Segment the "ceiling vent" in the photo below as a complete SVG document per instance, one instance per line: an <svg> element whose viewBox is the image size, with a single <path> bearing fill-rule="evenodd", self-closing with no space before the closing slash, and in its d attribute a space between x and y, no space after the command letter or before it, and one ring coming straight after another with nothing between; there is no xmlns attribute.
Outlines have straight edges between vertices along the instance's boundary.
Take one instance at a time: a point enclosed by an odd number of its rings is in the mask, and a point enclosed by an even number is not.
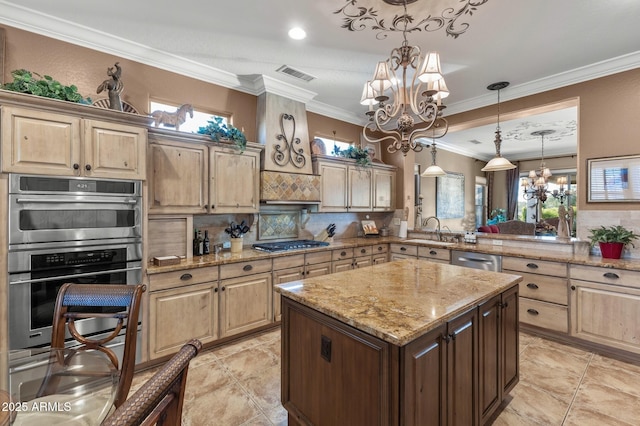
<svg viewBox="0 0 640 426"><path fill-rule="evenodd" d="M284 65L279 68L276 71L293 77L299 79L309 82L317 78L315 77L295 69L286 65Z"/></svg>
<svg viewBox="0 0 640 426"><path fill-rule="evenodd" d="M467 141L471 143L471 144L478 145L482 143L483 142L481 142L476 139L472 139L472 140Z"/></svg>

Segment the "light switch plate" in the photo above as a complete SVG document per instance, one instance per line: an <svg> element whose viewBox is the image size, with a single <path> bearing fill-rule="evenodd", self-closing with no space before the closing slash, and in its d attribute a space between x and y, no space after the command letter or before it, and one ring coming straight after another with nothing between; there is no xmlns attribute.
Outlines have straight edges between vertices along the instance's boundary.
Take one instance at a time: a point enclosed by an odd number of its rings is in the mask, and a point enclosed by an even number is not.
<svg viewBox="0 0 640 426"><path fill-rule="evenodd" d="M401 219L399 218L393 218L393 225L398 226L400 225L401 221Z"/></svg>

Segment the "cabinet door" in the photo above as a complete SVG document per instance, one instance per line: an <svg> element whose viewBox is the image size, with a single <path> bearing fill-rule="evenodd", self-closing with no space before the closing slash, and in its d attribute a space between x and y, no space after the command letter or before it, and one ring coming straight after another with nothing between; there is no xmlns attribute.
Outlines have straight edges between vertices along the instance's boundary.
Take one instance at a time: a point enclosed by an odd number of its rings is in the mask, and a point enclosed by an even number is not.
<svg viewBox="0 0 640 426"><path fill-rule="evenodd" d="M260 326L266 325L272 322L271 308L272 300L272 279L270 273L263 273L237 278L220 280L220 307L221 323L220 332L221 338L247 331Z"/></svg>
<svg viewBox="0 0 640 426"><path fill-rule="evenodd" d="M205 343L218 339L218 292L217 282L210 282L150 293L149 300L149 336L150 358L154 359L177 352L186 341L196 338Z"/></svg>
<svg viewBox="0 0 640 426"><path fill-rule="evenodd" d="M348 180L349 184L348 189L348 198L347 207L349 211L372 211L372 173L370 169L365 169L358 167L350 166L348 169Z"/></svg>
<svg viewBox="0 0 640 426"><path fill-rule="evenodd" d="M139 127L93 120L84 120L84 164L81 164L82 172L86 176L106 178L146 180L146 160L147 130Z"/></svg>
<svg viewBox="0 0 640 426"><path fill-rule="evenodd" d="M273 285L275 285L289 282L304 279L304 266L300 264L300 266L292 268L281 270L273 270ZM281 295L274 290L273 295L273 315L275 321L281 321Z"/></svg>
<svg viewBox="0 0 640 426"><path fill-rule="evenodd" d="M502 378L503 396L511 391L519 381L519 305L518 301L519 293L519 287L515 286L513 288L506 291L502 294L502 305L501 320L503 343Z"/></svg>
<svg viewBox="0 0 640 426"><path fill-rule="evenodd" d="M241 154L237 151L217 148L210 148L210 175L211 179L209 184L211 213L254 213L259 211L259 152L246 151Z"/></svg>
<svg viewBox="0 0 640 426"><path fill-rule="evenodd" d="M150 167L149 190L149 208L152 213L188 213L198 214L205 213L208 205L208 154L206 146L194 144L181 144L170 142L168 143L154 143L149 145Z"/></svg>
<svg viewBox="0 0 640 426"><path fill-rule="evenodd" d="M340 164L329 164L319 163L318 171L321 176L321 203L319 206L319 211L330 212L343 212L347 210L347 196L348 192L347 183L348 179L347 174L347 166Z"/></svg>
<svg viewBox="0 0 640 426"><path fill-rule="evenodd" d="M2 172L55 175L62 176L73 176L79 173L81 137L81 126L79 118L58 114L11 107L2 107Z"/></svg>
<svg viewBox="0 0 640 426"><path fill-rule="evenodd" d="M368 255L370 256L360 256L354 259L353 266L355 268L361 268L365 267L370 266L373 264L372 260L372 256Z"/></svg>
<svg viewBox="0 0 640 426"><path fill-rule="evenodd" d="M478 348L478 320L477 309L473 309L448 323L448 336L450 340L447 346L447 425L469 425L478 424L477 418Z"/></svg>
<svg viewBox="0 0 640 426"><path fill-rule="evenodd" d="M333 261L332 266L332 273L336 273L351 270L353 269L353 259L343 259L345 260Z"/></svg>
<svg viewBox="0 0 640 426"><path fill-rule="evenodd" d="M373 211L389 211L394 209L394 205L393 190L395 186L395 172L391 171L373 169Z"/></svg>
<svg viewBox="0 0 640 426"><path fill-rule="evenodd" d="M310 278L318 276L328 275L328 274L332 273L331 262L322 262L324 263L313 264L305 266L305 278Z"/></svg>
<svg viewBox="0 0 640 426"><path fill-rule="evenodd" d="M502 297L499 295L482 304L479 309L479 403L481 423L483 425L502 401L501 363L502 359L501 322L500 313L501 315Z"/></svg>
<svg viewBox="0 0 640 426"><path fill-rule="evenodd" d="M640 289L576 280L571 280L571 334L576 337L593 342L635 353L640 353Z"/></svg>
<svg viewBox="0 0 640 426"><path fill-rule="evenodd" d="M404 387L404 407L401 407L401 424L409 426L434 425L446 425L447 400L446 389L446 358L447 350L446 323L425 335L408 344L403 350L404 363L401 380Z"/></svg>

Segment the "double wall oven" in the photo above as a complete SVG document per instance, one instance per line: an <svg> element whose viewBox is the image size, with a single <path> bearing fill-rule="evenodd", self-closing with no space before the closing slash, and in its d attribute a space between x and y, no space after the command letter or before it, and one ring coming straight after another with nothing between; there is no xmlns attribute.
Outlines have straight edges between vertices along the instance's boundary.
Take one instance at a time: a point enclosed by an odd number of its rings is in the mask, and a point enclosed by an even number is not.
<svg viewBox="0 0 640 426"><path fill-rule="evenodd" d="M51 342L51 326L57 292L64 283L113 284L139 284L142 279L141 265L142 253L142 220L141 181L136 181L36 176L14 174L9 176L9 248L8 252L10 349L18 349L45 346ZM104 319L87 319L76 323L81 332L98 335L113 329L113 324Z"/></svg>

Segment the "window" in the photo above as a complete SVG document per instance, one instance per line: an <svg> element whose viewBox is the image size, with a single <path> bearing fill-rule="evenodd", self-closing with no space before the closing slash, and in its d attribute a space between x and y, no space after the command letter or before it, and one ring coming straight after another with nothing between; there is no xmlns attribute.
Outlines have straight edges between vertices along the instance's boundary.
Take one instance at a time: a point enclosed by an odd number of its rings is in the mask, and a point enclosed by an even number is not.
<svg viewBox="0 0 640 426"><path fill-rule="evenodd" d="M336 146L341 150L345 150L351 146L351 143L339 141L334 139L325 138L319 137L314 138L323 142L325 147L325 151L327 155L334 155L334 151Z"/></svg>
<svg viewBox="0 0 640 426"><path fill-rule="evenodd" d="M180 124L179 129L180 132L191 133L197 133L199 128L207 126L208 122L212 120L212 116L219 116L223 118L223 123L227 123L229 117L226 116L213 114L209 112L200 111L193 109L193 119L187 113L184 123ZM157 111L157 110L169 112L169 113L176 112L180 105L174 105L151 101L150 102L150 111ZM162 124L158 128L170 129L175 130L175 127Z"/></svg>

